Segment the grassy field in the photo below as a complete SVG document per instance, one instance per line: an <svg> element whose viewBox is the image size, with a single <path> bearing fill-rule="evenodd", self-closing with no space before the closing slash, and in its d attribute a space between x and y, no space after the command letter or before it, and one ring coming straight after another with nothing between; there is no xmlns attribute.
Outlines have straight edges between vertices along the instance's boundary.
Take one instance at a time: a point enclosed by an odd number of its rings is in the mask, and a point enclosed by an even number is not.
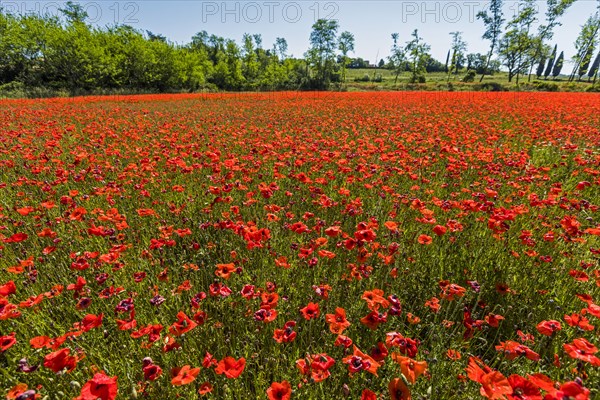
<svg viewBox="0 0 600 400"><path fill-rule="evenodd" d="M407 72L400 73L397 82L394 71L386 69L347 69L346 88L350 91L377 91L400 90L423 90L478 91L482 90L487 91L495 89L489 85L494 84L496 89L500 88L507 91L557 91L580 92L590 91L594 88L600 91L600 80L594 85L586 80L569 82L567 76L560 76L556 79L536 79L534 75L529 83L526 76L520 78L520 85L517 86L514 77L512 83L508 83L508 74L503 72L490 76L485 76L483 82L479 83L480 75L476 75L474 83L466 83L462 81L466 73L461 71L458 75L451 74L449 78L447 73L432 73L426 74L426 84L410 84L411 73ZM357 82L357 79L365 80ZM370 81L366 81L367 76Z"/></svg>

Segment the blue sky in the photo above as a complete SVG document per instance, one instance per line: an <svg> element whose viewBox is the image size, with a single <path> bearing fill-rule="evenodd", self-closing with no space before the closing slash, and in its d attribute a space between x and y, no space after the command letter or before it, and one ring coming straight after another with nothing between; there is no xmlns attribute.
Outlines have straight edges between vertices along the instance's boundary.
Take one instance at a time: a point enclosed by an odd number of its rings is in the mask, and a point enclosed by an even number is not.
<svg viewBox="0 0 600 400"><path fill-rule="evenodd" d="M289 46L288 53L300 57L307 49L312 24L319 18L333 18L338 20L341 31L347 30L355 34L355 55L371 61L387 57L392 44L391 33L399 32L401 42L409 41L412 30L418 29L420 34L431 47L431 52L434 57L443 62L451 42L450 31L461 31L468 46L468 52L486 52L490 43L481 39L484 29L482 22L475 17L478 11L486 9L489 1L462 0L452 1L377 1L355 0L331 1L298 0L214 1L195 0L179 1L149 0L131 1L98 0L78 2L88 11L91 21L98 25L125 23L139 29L145 29L164 35L172 41L179 43L188 43L193 34L202 30L241 42L243 33L262 33L263 47L270 48L277 37L285 37ZM558 43L559 51L564 50L567 61L574 55L574 43L581 26L595 11L599 0L578 0L561 19L562 26L556 28L552 44ZM60 1L44 1L0 0L5 9L20 12L40 11L55 14L64 3ZM509 19L516 13L518 2L505 0L505 18ZM538 1L538 19L543 20L546 1Z"/></svg>

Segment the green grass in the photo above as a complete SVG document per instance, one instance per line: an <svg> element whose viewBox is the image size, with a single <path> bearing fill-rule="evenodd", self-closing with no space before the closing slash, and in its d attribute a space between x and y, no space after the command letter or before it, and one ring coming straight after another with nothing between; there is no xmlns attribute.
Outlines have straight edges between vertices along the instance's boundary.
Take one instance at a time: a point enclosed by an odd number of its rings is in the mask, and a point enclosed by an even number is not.
<svg viewBox="0 0 600 400"><path fill-rule="evenodd" d="M454 91L489 90L489 88L482 88L480 84L494 84L506 91L557 91L580 92L587 91L598 87L598 82L596 86L586 80L569 82L567 76L560 76L555 79L536 79L535 75L529 82L527 76L521 77L519 87L516 83L516 78L509 84L508 79L508 73L502 72L492 75L486 75L481 83L479 82L481 75L476 75L474 82L468 83L462 81L467 73L463 70L457 74L449 74L437 72L425 74L426 84L415 84L410 82L411 76L410 72L402 72L397 79L393 70L378 68L370 68L368 69L348 69L345 87L350 91L412 90L447 90ZM371 81L365 82L356 81L358 79L364 79L367 75Z"/></svg>

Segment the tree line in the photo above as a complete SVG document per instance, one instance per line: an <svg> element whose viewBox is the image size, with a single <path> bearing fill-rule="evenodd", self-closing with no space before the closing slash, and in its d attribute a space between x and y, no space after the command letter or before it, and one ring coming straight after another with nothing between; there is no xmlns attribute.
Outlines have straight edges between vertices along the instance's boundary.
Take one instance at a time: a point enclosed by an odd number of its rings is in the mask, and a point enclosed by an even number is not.
<svg viewBox="0 0 600 400"><path fill-rule="evenodd" d="M309 50L299 59L287 55L288 46L285 38L277 38L272 45L265 47L261 35L244 34L241 43L202 31L194 35L189 43L182 45L174 44L162 35L135 29L127 25L118 25L102 28L92 26L85 21L89 17L81 6L67 1L61 16L15 15L0 11L0 88L7 85L85 91L124 89L133 91L214 90L280 90L327 89L333 86L341 87L347 79L347 69L369 67L365 60L351 57L354 51L354 35L347 31L339 33L338 21L321 19L312 26ZM403 44L398 33L391 34L392 44L389 58L379 61L378 67L394 71L396 83L402 73L408 71L411 82L425 82L428 72L443 72L452 80L474 81L476 74L481 74L480 80L503 69L508 71L508 82L522 78L560 76L565 60L564 52L557 53L557 46L551 46L554 28L560 25L560 19L576 0L547 0L547 11L542 22L534 29L539 17L535 0L521 0L513 18L506 22L503 12L503 0L491 0L489 8L476 16L484 25L483 39L490 42L487 54L469 53L461 32L451 32L450 45L445 64L434 59L427 44L416 29ZM569 80L580 79L585 76L596 81L600 64L600 53L596 54L600 34L600 0L597 11L585 22L575 43L574 68Z"/></svg>

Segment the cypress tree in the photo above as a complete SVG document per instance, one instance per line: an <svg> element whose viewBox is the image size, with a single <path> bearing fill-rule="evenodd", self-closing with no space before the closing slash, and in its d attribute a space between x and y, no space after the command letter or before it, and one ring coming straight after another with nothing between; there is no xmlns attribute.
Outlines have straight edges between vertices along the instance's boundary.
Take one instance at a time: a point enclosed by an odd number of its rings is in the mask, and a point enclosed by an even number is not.
<svg viewBox="0 0 600 400"><path fill-rule="evenodd" d="M547 77L551 74L555 60L556 60L557 46L558 45L555 45L552 53L548 61L548 63L546 69L544 73L544 78L547 79Z"/></svg>
<svg viewBox="0 0 600 400"><path fill-rule="evenodd" d="M545 57L540 58L540 62L536 71L536 77L539 79L543 73L544 72L545 62Z"/></svg>
<svg viewBox="0 0 600 400"><path fill-rule="evenodd" d="M588 72L588 82L593 76L594 80L594 85L596 80L598 70L600 66L600 52L599 52L591 66L589 71Z"/></svg>
<svg viewBox="0 0 600 400"><path fill-rule="evenodd" d="M564 52L561 51L561 52L552 70L552 74L555 79L560 73L562 69L564 60Z"/></svg>
<svg viewBox="0 0 600 400"><path fill-rule="evenodd" d="M595 50L593 46L590 46L590 47L586 53L581 63L578 73L579 77L579 80L581 80L581 77L587 73L594 50Z"/></svg>

